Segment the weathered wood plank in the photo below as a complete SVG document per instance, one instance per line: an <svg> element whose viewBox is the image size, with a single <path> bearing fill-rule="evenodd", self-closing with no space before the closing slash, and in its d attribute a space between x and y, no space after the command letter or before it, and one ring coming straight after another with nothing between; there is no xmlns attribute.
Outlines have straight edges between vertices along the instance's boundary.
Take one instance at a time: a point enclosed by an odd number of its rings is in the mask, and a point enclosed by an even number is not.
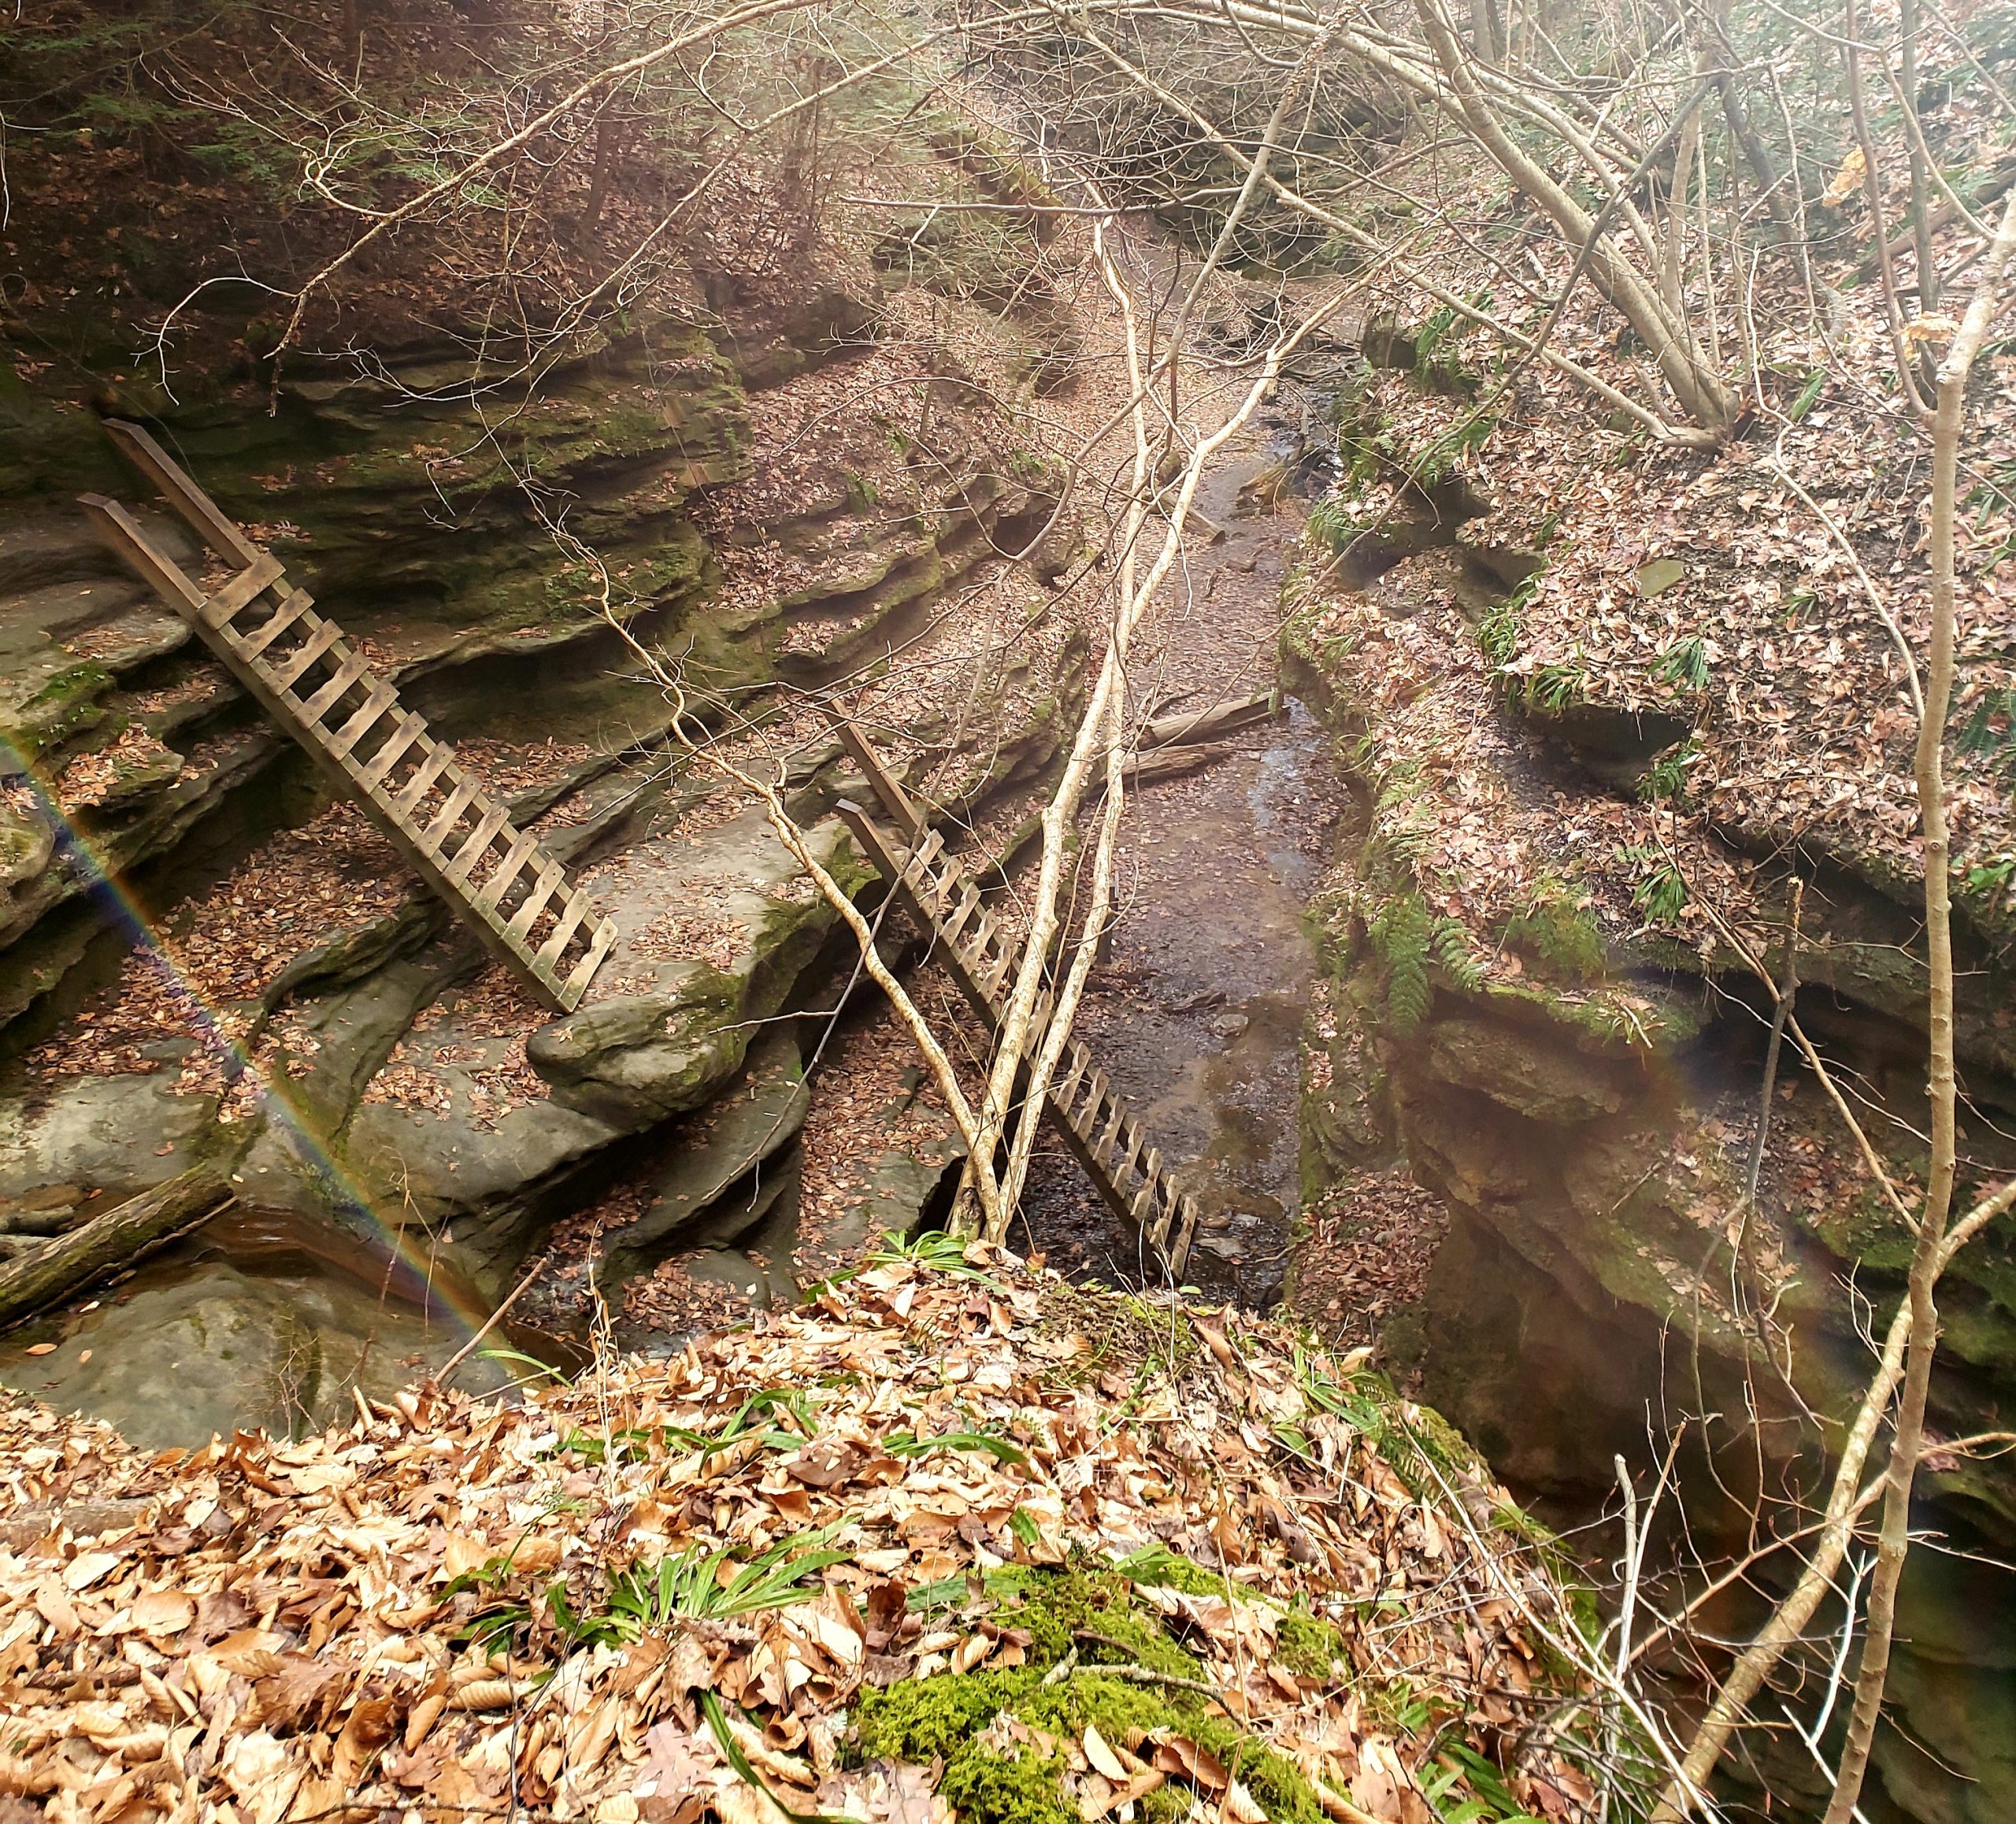
<svg viewBox="0 0 2016 1824"><path fill-rule="evenodd" d="M139 523L123 506L103 496L89 494L80 496L80 503L89 510L104 540L171 605L198 617L207 598L200 587L151 541Z"/></svg>
<svg viewBox="0 0 2016 1824"><path fill-rule="evenodd" d="M458 887L465 887L474 867L508 823L508 814L502 806L492 805L486 810L469 836L458 849L454 856L444 869L445 877Z"/></svg>
<svg viewBox="0 0 2016 1824"><path fill-rule="evenodd" d="M237 656L248 663L257 661L273 643L306 621L320 621L312 614L313 599L306 591L294 590L277 605L271 617L241 636L229 628L219 629Z"/></svg>
<svg viewBox="0 0 2016 1824"><path fill-rule="evenodd" d="M506 936L516 944L524 944L539 915L565 884L565 872L558 862L548 860L539 871L524 900L507 926Z"/></svg>
<svg viewBox="0 0 2016 1824"><path fill-rule="evenodd" d="M473 780L465 777L456 781L439 812L426 826L421 838L428 850L438 853L461 817L478 795L479 789Z"/></svg>
<svg viewBox="0 0 2016 1824"><path fill-rule="evenodd" d="M454 763L452 751L443 743L430 741L413 773L390 800L395 812L402 821L410 819L417 806Z"/></svg>
<svg viewBox="0 0 2016 1824"><path fill-rule="evenodd" d="M369 793L376 793L401 760L417 744L426 737L426 719L415 712L402 711L398 721L369 762L357 769L357 782Z"/></svg>
<svg viewBox="0 0 2016 1824"><path fill-rule="evenodd" d="M104 428L125 458L156 487L170 506L209 547L241 569L254 565L265 555L234 521L220 510L150 434L139 425L121 419L103 420Z"/></svg>
<svg viewBox="0 0 2016 1824"><path fill-rule="evenodd" d="M873 747L853 722L841 718L835 722L837 736L844 750L860 768L869 785L896 825L899 833L913 840L925 832L925 818L906 791L888 771Z"/></svg>
<svg viewBox="0 0 2016 1824"><path fill-rule="evenodd" d="M372 690L364 705L331 736L327 747L332 758L343 760L361 739L398 702L396 690L391 685L381 683Z"/></svg>
<svg viewBox="0 0 2016 1824"><path fill-rule="evenodd" d="M221 628L255 598L281 580L285 572L277 560L263 553L259 561L230 579L210 595L201 613L204 625L213 628Z"/></svg>
<svg viewBox="0 0 2016 1824"><path fill-rule="evenodd" d="M291 697L292 688L317 662L329 656L342 640L342 628L332 621L321 620L300 645L277 662L265 666L269 682L276 694ZM300 715L298 702L291 706L297 717Z"/></svg>
<svg viewBox="0 0 2016 1824"><path fill-rule="evenodd" d="M363 678L369 668L369 660L363 655L352 652L339 666L332 677L302 704L302 714L305 721L318 728L324 716Z"/></svg>
<svg viewBox="0 0 2016 1824"><path fill-rule="evenodd" d="M534 956L534 967L543 973L550 977L573 938L590 914L592 907L586 895L577 890L571 890L554 930Z"/></svg>
<svg viewBox="0 0 2016 1824"><path fill-rule="evenodd" d="M504 855L477 892L474 903L478 913L487 917L494 914L516 881L526 862L535 856L537 849L536 838L521 832L506 851Z"/></svg>
<svg viewBox="0 0 2016 1824"><path fill-rule="evenodd" d="M589 949L558 992L565 1010L571 1012L580 1003L595 975L617 940L617 929L613 920L604 919L598 928Z"/></svg>

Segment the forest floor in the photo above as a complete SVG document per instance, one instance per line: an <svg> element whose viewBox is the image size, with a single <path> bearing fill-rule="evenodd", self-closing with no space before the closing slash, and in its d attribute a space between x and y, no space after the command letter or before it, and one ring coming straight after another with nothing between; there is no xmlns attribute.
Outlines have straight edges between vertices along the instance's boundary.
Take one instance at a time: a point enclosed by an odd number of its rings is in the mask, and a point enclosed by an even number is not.
<svg viewBox="0 0 2016 1824"><path fill-rule="evenodd" d="M5 1815L109 1824L164 1816L235 1824L402 1814L754 1824L776 1808L865 1820L1130 1817L1160 1789L1196 1814L1280 1824L1400 1824L1480 1792L1562 1819L1592 1794L1566 1739L1532 1726L1562 1694L1545 1664L1574 1622L1487 1474L1428 1416L1266 1322L1083 1291L998 1251L951 1244L880 1257L801 1308L695 1342L669 1362L616 1361L502 1407L424 1385L295 1445L246 1435L195 1451L135 1452L104 1428L13 1400L0 1407L0 1695L9 1717L0 1770Z"/></svg>

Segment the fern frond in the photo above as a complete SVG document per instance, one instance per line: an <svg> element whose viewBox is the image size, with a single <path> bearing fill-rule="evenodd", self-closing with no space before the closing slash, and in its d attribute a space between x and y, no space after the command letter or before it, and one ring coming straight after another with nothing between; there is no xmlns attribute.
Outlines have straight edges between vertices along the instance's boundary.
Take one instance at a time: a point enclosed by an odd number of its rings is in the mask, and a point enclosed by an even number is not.
<svg viewBox="0 0 2016 1824"><path fill-rule="evenodd" d="M1387 1000L1389 1025L1397 1036L1405 1036L1421 1024L1432 1003L1432 988L1429 973L1432 925L1426 906L1418 894L1405 893L1391 899L1383 908L1371 934L1388 969Z"/></svg>
<svg viewBox="0 0 2016 1824"><path fill-rule="evenodd" d="M1436 924L1432 944L1436 961L1451 984L1464 992L1475 992L1482 988L1486 977L1483 964L1470 949L1467 932L1457 921L1445 918Z"/></svg>

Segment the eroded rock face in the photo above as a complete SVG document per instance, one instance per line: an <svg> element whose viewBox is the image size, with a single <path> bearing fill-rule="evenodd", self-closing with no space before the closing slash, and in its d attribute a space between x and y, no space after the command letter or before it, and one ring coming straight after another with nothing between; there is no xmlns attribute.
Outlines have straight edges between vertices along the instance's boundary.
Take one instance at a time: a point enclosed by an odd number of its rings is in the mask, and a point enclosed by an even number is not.
<svg viewBox="0 0 2016 1824"><path fill-rule="evenodd" d="M445 1311L427 1315L362 1282L317 1272L306 1259L251 1272L211 1252L155 1266L71 1322L16 1333L0 1351L0 1381L65 1411L82 1410L107 1419L141 1448L196 1448L242 1429L296 1436L354 1414L352 1386L385 1401L428 1367L438 1367L468 1339L468 1325ZM497 1387L507 1377L495 1364L477 1357L467 1371L470 1386ZM61 1338L54 1352L35 1357L25 1352L35 1342Z"/></svg>
<svg viewBox="0 0 2016 1824"><path fill-rule="evenodd" d="M1824 1475L1829 1437L1812 1416L1852 1411L1870 1372L1867 1326L1880 1328L1900 1296L1913 1238L1873 1188L1827 1096L1789 1044L1774 1084L1755 1199L1747 1197L1771 994L1702 905L1713 905L1782 978L1792 871L1806 883L1797 941L1798 1017L1904 1184L1922 1178L1927 1037L1920 890L1874 832L1863 854L1838 827L1823 848L1796 799L1738 792L1747 821L1710 811L1684 867L1671 862L1680 837L1645 838L1646 806L1677 791L1719 806L1724 795L1696 766L1687 692L1659 704L1573 671L1514 665L1518 606L1466 594L1484 576L1514 585L1532 560L1461 536L1462 571L1374 545L1372 576L1314 586L1283 643L1293 677L1332 728L1361 788L1366 840L1329 911L1336 1027L1305 1132L1319 1172L1394 1155L1448 1207L1450 1226L1418 1307L1425 1395L1463 1425L1515 1487L1580 1521L1614 1498L1616 1455L1640 1465L1711 1414L1715 1463L1696 1455L1679 1481L1695 1540L1740 1546L1758 1492ZM1957 1781L1898 1733L1880 1752L1891 1798L1923 1819L1996 1818L2010 1807L2007 1668L1962 1626L1966 1603L2014 1600L2006 1577L1959 1598L1928 1559L1908 1597L1927 1647L1896 1685L1908 1723L1966 1776ZM1961 1256L1940 1295L1944 1334L1932 1399L1933 1432L1950 1437L2003 1426L2016 1388L2016 1284L2007 1226ZM1960 993L1956 1027L1973 1181L1992 1183L2016 1166L2004 1111L2016 1108L2008 947L1964 904L1955 915ZM1933 1456L1919 1481L1928 1522L1997 1558L2016 1544L2016 1477L2007 1465ZM1810 1765L1788 1767L1773 1792L1803 1791ZM1421 509L1414 532L1430 541L1452 536Z"/></svg>
<svg viewBox="0 0 2016 1824"><path fill-rule="evenodd" d="M791 1145L803 1123L811 1099L796 1039L788 1030L778 1030L751 1047L740 1092L722 1099L680 1136L682 1144L665 1160L650 1204L636 1221L606 1235L603 1275L611 1285L623 1285L673 1249L724 1249L758 1225L773 1203L783 1174L762 1170L765 1162Z"/></svg>
<svg viewBox="0 0 2016 1824"><path fill-rule="evenodd" d="M1428 1029L1423 1074L1434 1081L1478 1092L1505 1108L1536 1121L1584 1121L1618 1111L1636 1085L1636 1069L1627 1054L1604 1058L1564 1047L1544 1032L1527 1032L1506 1023L1458 1014L1438 1019Z"/></svg>

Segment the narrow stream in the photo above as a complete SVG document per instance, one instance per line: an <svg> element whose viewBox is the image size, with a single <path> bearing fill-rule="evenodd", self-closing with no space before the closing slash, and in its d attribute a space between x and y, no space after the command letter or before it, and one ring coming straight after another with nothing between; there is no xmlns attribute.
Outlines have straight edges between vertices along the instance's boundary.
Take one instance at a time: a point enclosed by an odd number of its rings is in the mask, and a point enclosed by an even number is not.
<svg viewBox="0 0 2016 1824"><path fill-rule="evenodd" d="M1132 797L1117 893L1123 914L1080 1018L1080 1032L1204 1209L1187 1277L1213 1292L1265 1307L1280 1298L1299 1199L1299 1036L1317 960L1303 910L1329 852L1343 801L1324 730L1292 701L1280 719L1233 737L1230 755L1188 775L1143 784ZM1257 447L1226 465L1199 490L1198 508L1224 535L1194 545L1186 576L1173 586L1169 628L1137 675L1140 695L1193 712L1274 688L1280 584L1295 530L1292 519L1241 512L1241 491L1273 454ZM1065 1270L1131 1281L1143 1276L1137 1236L1097 1207L1061 1154L1037 1184L1031 1229Z"/></svg>

